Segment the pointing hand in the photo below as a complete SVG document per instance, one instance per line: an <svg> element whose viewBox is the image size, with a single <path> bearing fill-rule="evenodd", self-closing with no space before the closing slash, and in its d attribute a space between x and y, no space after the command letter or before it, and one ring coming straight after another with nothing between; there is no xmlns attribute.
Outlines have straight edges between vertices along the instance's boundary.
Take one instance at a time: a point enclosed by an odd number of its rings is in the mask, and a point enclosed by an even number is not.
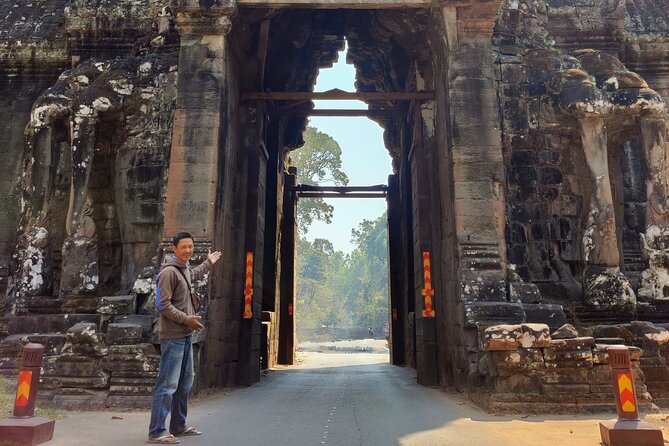
<svg viewBox="0 0 669 446"><path fill-rule="evenodd" d="M209 251L207 258L212 264L214 264L219 260L221 256L221 252L219 251L217 251L213 252Z"/></svg>

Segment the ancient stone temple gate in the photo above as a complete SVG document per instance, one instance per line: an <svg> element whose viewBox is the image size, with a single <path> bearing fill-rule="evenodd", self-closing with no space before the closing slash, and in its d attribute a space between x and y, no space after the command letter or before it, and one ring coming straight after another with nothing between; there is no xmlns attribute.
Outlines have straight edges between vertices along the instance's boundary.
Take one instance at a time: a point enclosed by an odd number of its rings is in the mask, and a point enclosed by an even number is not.
<svg viewBox="0 0 669 446"><path fill-rule="evenodd" d="M578 411L610 408L606 346L615 343L631 344L641 405L664 404L669 373L663 346L669 339L669 248L667 107L669 96L669 12L662 1L632 2L489 1L475 2L366 0L362 1L35 0L32 7L1 3L9 13L0 23L3 98L0 110L7 129L0 138L8 172L0 182L0 270L5 288L0 323L0 372L13 374L22 343L38 340L47 345L44 385L56 402L104 407L146 405L156 372L154 278L169 236L183 229L194 234L199 260L211 248L223 251L223 265L198 287L209 297L205 312L207 330L196 339L199 389L257 382L262 367L294 361L295 203L299 173L291 169L290 152L300 148L307 116L314 114L312 90L319 68L330 66L347 40L349 61L356 66L356 94L370 105L365 114L381 124L394 171L388 180L389 312L392 323L391 362L414 367L419 383L468 389L477 402L490 408ZM322 94L331 99L347 95L337 91Z"/></svg>

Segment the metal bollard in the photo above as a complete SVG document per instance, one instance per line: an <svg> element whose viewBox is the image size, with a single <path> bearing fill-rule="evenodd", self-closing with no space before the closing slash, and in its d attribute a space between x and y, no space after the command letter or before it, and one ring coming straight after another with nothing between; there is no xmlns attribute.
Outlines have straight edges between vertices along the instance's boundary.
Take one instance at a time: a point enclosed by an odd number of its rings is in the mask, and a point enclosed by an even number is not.
<svg viewBox="0 0 669 446"><path fill-rule="evenodd" d="M30 343L24 346L22 364L19 374L13 417L0 419L0 444L10 446L33 446L51 440L53 436L55 421L40 417L34 417L41 368L44 350L44 346L40 344Z"/></svg>
<svg viewBox="0 0 669 446"><path fill-rule="evenodd" d="M632 372L629 350L626 346L615 345L608 348L609 361L611 369L618 419L613 421L600 422L600 433L602 441L606 446L625 446L629 445L640 446L664 446L662 430L653 424L640 420L638 409L638 405Z"/></svg>

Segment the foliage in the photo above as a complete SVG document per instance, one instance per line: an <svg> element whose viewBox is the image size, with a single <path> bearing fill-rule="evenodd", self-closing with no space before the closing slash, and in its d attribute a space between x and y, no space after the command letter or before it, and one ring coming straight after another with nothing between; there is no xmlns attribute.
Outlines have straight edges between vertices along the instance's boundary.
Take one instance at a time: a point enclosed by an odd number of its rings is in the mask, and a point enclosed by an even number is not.
<svg viewBox="0 0 669 446"><path fill-rule="evenodd" d="M342 152L340 146L332 137L309 126L303 134L305 143L303 147L293 152L291 156L292 165L296 167L298 172L298 183L312 185L331 184L344 187L349 181L347 176L341 169L342 164L341 159ZM298 200L298 229L301 234L305 233L309 225L315 220L320 220L330 223L333 215L333 207L320 198Z"/></svg>
<svg viewBox="0 0 669 446"><path fill-rule="evenodd" d="M335 251L329 240L319 239L310 242L301 236L298 242L297 314L298 322L298 335L303 341L317 333L327 337L337 337L359 333L367 334L367 327L372 327L377 335L383 334L383 327L388 319L388 279L386 213L373 221L365 220L352 231L352 240L356 247L351 254L346 255L340 251Z"/></svg>

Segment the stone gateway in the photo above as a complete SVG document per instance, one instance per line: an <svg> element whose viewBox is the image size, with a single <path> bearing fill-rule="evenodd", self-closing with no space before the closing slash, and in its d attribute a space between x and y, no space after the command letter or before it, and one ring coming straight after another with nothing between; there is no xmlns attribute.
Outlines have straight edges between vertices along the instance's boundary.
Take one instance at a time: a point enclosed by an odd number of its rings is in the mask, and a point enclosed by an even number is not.
<svg viewBox="0 0 669 446"><path fill-rule="evenodd" d="M15 377L24 343L38 342L46 346L42 396L64 407L149 407L159 359L155 277L173 234L185 230L195 237L193 264L204 261L209 251L221 250L224 262L192 287L204 300L204 330L193 337L196 390L257 383L262 368L294 362L295 316L296 174L289 156L302 145L318 70L331 65L347 41L347 60L356 66L356 92L321 92L319 98L357 97L368 103L367 115L384 127L384 142L394 164L387 186L389 250L389 332L392 364L415 367L418 383L465 389L479 405L494 411L530 410L572 413L613 410L608 345L629 345L640 408L669 404L669 186L669 6L666 0L517 0L456 2L429 0L36 0L30 3L0 0L0 123L0 143L5 173L0 179L0 372Z"/></svg>

